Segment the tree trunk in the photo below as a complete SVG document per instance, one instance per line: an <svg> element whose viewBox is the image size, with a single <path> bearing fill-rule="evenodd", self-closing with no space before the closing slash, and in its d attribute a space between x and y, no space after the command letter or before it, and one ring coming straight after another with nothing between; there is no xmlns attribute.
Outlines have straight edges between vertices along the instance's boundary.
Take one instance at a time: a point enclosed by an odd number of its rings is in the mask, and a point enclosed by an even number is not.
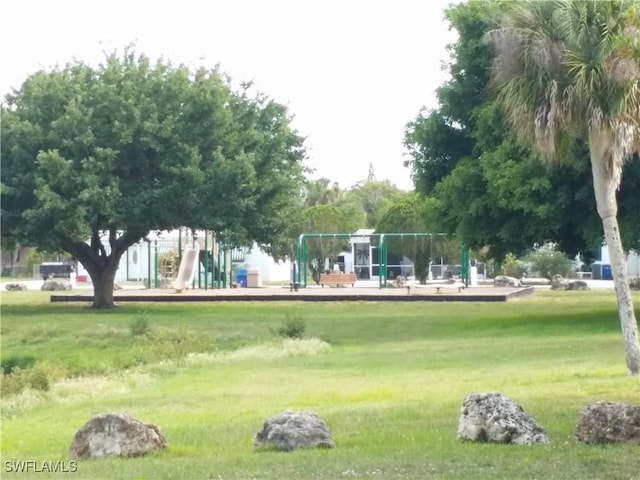
<svg viewBox="0 0 640 480"><path fill-rule="evenodd" d="M90 273L94 288L93 308L114 308L113 293L114 289L115 269L108 267L107 268L94 274Z"/></svg>
<svg viewBox="0 0 640 480"><path fill-rule="evenodd" d="M618 183L608 161L607 154L608 139L603 135L591 134L590 139L590 152L594 189L598 213L601 218L610 258L618 306L620 322L624 340L627 367L630 375L636 376L640 375L640 344L638 336L638 326L636 321L631 293L628 280L628 269L622 245L617 217L617 205L616 192Z"/></svg>
<svg viewBox="0 0 640 480"><path fill-rule="evenodd" d="M90 243L64 236L60 237L61 246L84 266L89 274L94 286L94 295L93 308L114 308L113 291L115 275L119 265L120 259L127 249L141 238L144 233L138 230L127 231L119 236L115 228L109 229L108 249L103 245L99 230L96 228L92 233Z"/></svg>

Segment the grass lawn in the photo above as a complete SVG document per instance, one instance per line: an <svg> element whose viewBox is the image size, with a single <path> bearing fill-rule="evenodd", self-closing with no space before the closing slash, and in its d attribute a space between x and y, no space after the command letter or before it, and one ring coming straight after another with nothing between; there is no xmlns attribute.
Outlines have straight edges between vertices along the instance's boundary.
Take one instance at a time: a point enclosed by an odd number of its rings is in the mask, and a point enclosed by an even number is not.
<svg viewBox="0 0 640 480"><path fill-rule="evenodd" d="M164 479L598 479L640 480L640 447L625 445L585 446L573 437L578 412L588 403L603 399L640 405L640 380L626 375L624 353L613 290L583 292L538 291L534 296L506 303L351 302L347 303L276 302L192 304L125 304L109 312L94 311L82 304L50 304L46 292L2 292L1 330L2 366L15 366L12 374L2 376L1 478ZM145 422L157 424L168 438L168 449L141 458L80 461L75 473L9 473L7 461L68 461L67 450L76 431L95 413L124 411ZM552 442L541 447L465 443L456 439L459 410L466 393L498 390L516 401L546 429ZM266 419L287 409L314 411L330 426L337 448L289 452L254 452L252 438ZM295 320L305 321L304 340L283 340L273 333ZM640 306L640 294L634 293L635 306Z"/></svg>

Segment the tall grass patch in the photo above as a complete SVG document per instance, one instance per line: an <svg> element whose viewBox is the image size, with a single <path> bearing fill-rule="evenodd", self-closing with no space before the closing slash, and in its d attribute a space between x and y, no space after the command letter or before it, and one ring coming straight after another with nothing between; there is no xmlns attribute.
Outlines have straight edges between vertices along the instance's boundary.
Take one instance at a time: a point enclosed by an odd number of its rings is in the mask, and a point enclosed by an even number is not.
<svg viewBox="0 0 640 480"><path fill-rule="evenodd" d="M79 462L78 478L163 479L221 478L226 479L333 479L337 478L444 479L637 479L640 465L637 446L584 446L572 436L578 412L588 402L603 400L640 404L638 379L626 375L623 346L613 291L593 292L538 292L532 297L504 304L456 303L242 303L154 305L124 305L107 314L76 306L54 304L3 306L2 331L2 358L30 355L36 359L27 369L58 358L63 368L85 372L53 381L47 391L29 388L2 398L2 459L63 460L74 433L95 413L123 410L142 421L158 424L169 440L169 449L143 458ZM463 443L456 438L458 416L464 395L472 391L500 391L514 399L548 431L553 443L545 446L525 447ZM252 439L267 418L287 409L314 411L328 423L337 449L254 453ZM291 318L304 318L305 329L303 339L274 337L272 330ZM20 338L41 323L48 321L56 333L43 342L22 344ZM143 309L151 331L134 336L128 326ZM55 475L39 474L37 478L59 478Z"/></svg>

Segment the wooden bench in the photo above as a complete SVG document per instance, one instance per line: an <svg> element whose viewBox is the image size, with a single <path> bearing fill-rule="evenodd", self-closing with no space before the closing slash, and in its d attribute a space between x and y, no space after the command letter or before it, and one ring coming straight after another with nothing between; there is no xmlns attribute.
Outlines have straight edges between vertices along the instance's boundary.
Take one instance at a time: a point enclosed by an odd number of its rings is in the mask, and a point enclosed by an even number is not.
<svg viewBox="0 0 640 480"><path fill-rule="evenodd" d="M445 284L433 285L436 289L437 293L440 293L440 289L444 288L445 289L457 289L460 294L465 287L465 285L461 283L454 283L452 284Z"/></svg>
<svg viewBox="0 0 640 480"><path fill-rule="evenodd" d="M407 285L407 293L410 293L410 287L419 288L435 288L437 293L441 293L441 289L457 289L460 294L465 287L464 283L458 282L453 283L444 284L421 284Z"/></svg>
<svg viewBox="0 0 640 480"><path fill-rule="evenodd" d="M329 273L327 274L320 274L320 278L319 283L323 288L325 284L326 285L334 285L336 286L349 284L353 287L357 279L356 273Z"/></svg>

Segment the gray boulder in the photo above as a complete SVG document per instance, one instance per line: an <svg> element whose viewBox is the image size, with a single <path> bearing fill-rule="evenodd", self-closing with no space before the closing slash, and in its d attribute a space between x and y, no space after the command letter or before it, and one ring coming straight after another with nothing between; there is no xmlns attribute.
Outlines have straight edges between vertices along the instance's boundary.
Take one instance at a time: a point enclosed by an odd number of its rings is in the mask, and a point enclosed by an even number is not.
<svg viewBox="0 0 640 480"><path fill-rule="evenodd" d="M61 280L50 279L45 281L41 287L41 291L60 291L71 290L71 286L70 282Z"/></svg>
<svg viewBox="0 0 640 480"><path fill-rule="evenodd" d="M521 287L521 282L516 278L504 275L499 275L494 278L494 286L499 287Z"/></svg>
<svg viewBox="0 0 640 480"><path fill-rule="evenodd" d="M401 288L401 287L405 287L407 283L407 278L402 275L397 275L393 283L393 286Z"/></svg>
<svg viewBox="0 0 640 480"><path fill-rule="evenodd" d="M631 277L629 280L629 285L630 289L635 290L640 290L640 277Z"/></svg>
<svg viewBox="0 0 640 480"><path fill-rule="evenodd" d="M335 448L331 433L325 423L315 413L286 411L267 420L260 431L255 435L254 442L255 449L274 449L280 451L290 451L295 449L320 447Z"/></svg>
<svg viewBox="0 0 640 480"><path fill-rule="evenodd" d="M519 444L520 445L545 444L550 441L545 431L518 405L514 401L498 392L491 393L469 393L465 398L460 412L458 428L458 439L479 442Z"/></svg>
<svg viewBox="0 0 640 480"><path fill-rule="evenodd" d="M563 275L556 274L552 276L551 281L551 289L554 290L567 290L569 286L569 282L565 280L562 276Z"/></svg>
<svg viewBox="0 0 640 480"><path fill-rule="evenodd" d="M620 443L640 444L640 406L600 401L586 406L580 413L578 418L575 435L579 441L587 444Z"/></svg>
<svg viewBox="0 0 640 480"><path fill-rule="evenodd" d="M581 290L589 290L588 284L583 280L572 280L574 281L565 280L560 274L554 274L551 279L551 290L575 290L573 291Z"/></svg>
<svg viewBox="0 0 640 480"><path fill-rule="evenodd" d="M25 284L19 283L9 283L5 285L5 289L8 291L24 291L28 290L28 288Z"/></svg>
<svg viewBox="0 0 640 480"><path fill-rule="evenodd" d="M152 451L164 448L168 445L165 437L157 426L143 423L131 417L125 413L109 413L95 416L88 421L75 435L69 450L69 456L74 459L99 458L119 456L126 457L140 456Z"/></svg>
<svg viewBox="0 0 640 480"><path fill-rule="evenodd" d="M575 290L573 291L582 290L588 290L590 289L587 283L583 280L575 280L568 283L567 290Z"/></svg>

